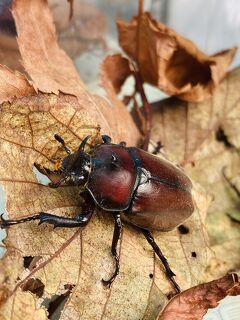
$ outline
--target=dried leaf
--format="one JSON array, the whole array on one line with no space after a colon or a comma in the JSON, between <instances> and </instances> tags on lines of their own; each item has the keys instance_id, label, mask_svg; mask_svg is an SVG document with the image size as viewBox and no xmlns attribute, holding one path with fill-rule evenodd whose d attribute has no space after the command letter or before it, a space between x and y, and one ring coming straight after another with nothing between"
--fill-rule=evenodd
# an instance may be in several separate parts
<instances>
[{"instance_id":1,"label":"dried leaf","mask_svg":"<svg viewBox=\"0 0 240 320\"><path fill-rule=\"evenodd\" d=\"M238 153L236 151L240 145L240 127L238 117L240 110L240 97L238 88L240 84L240 69L238 68L230 73L220 86L210 100L199 104L193 103L186 103L174 98L167 99L156 104L153 121L153 134L152 138L156 141L160 141L165 146L164 150L169 157L182 164L190 177L197 181L212 195L213 201L207 217L207 226L210 237L211 248L215 253L207 270L206 275L207 281L223 276L226 272L240 267L239 263L240 241L240 229L239 224L232 222L226 214L239 208L239 199L226 181L223 176L223 168L226 168L226 173L229 178L239 180L239 170L240 166ZM224 134L219 135L220 130L224 130Z\"/></svg>"},{"instance_id":2,"label":"dried leaf","mask_svg":"<svg viewBox=\"0 0 240 320\"><path fill-rule=\"evenodd\" d=\"M52 297L57 293L62 293L65 285L70 284L75 286L62 312L61 319L78 319L80 315L86 319L94 319L97 314L111 318L126 319L126 317L136 319L142 318L153 319L166 301L166 296L172 289L160 262L154 257L151 249L141 235L128 226L124 230L120 247L121 257L121 265L120 274L109 291L102 286L101 279L109 276L113 269L113 262L110 253L110 247L113 230L113 225L108 214L99 213L91 221L84 231L63 229L53 230L51 226L45 225L38 226L35 222L9 228L6 244L9 252L0 263L0 269L5 271L3 286L7 287L8 297L0 311L0 315L7 318L9 308L17 308L14 303L21 292L21 286L32 277L39 279L44 285L44 294L42 298ZM57 132L62 135L71 149L75 150L85 132L97 133L98 128L89 125L89 119L84 118L89 127L84 126L81 112L78 108L77 99L73 97L38 94L38 96L19 99L10 105L6 103L1 106L1 121L0 125L3 129L0 135L1 143L0 181L6 193L8 216L12 218L27 216L40 211L45 211L67 216L73 216L80 211L81 201L78 191L71 187L52 189L39 184L32 170L33 162L41 163L49 166L51 159L62 157L62 150L54 140L53 133ZM196 203L196 210L186 224L190 231L188 235L182 235L176 230L165 234L155 233L154 235L177 275L177 280L182 288L185 289L199 282L210 254L206 245L206 235L202 220L205 214L208 203L204 195L195 190L193 195ZM25 256L40 257L35 268L30 271L22 267ZM197 251L197 257L192 257L192 251ZM33 298L39 303L38 297Z\"/></svg>"},{"instance_id":3,"label":"dried leaf","mask_svg":"<svg viewBox=\"0 0 240 320\"><path fill-rule=\"evenodd\" d=\"M178 96L182 100L197 102L208 98L212 93L213 89L217 87L220 82L225 76L227 68L231 62L236 52L236 47L211 56L209 56L200 51L193 42L180 36L176 32L165 25L153 19L149 13L146 12L138 17L134 17L130 23L119 20L117 24L119 35L119 41L121 46L131 59L137 62L140 71L144 81L156 86L170 95Z\"/></svg>"},{"instance_id":4,"label":"dried leaf","mask_svg":"<svg viewBox=\"0 0 240 320\"><path fill-rule=\"evenodd\" d=\"M29 95L36 93L33 87L30 83L25 76L17 72L15 72L15 73L6 67L1 65L0 66L0 103L7 101L11 102L15 97L20 98Z\"/></svg>"},{"instance_id":5,"label":"dried leaf","mask_svg":"<svg viewBox=\"0 0 240 320\"><path fill-rule=\"evenodd\" d=\"M240 294L240 284L238 278L236 274L231 274L223 277L217 280L199 285L189 289L174 297L168 304L160 314L157 319L160 320L176 320L174 319L183 320L201 320L206 313L209 308L213 308L217 306L219 301L229 294L234 290L236 295L237 293Z\"/></svg>"},{"instance_id":6,"label":"dried leaf","mask_svg":"<svg viewBox=\"0 0 240 320\"><path fill-rule=\"evenodd\" d=\"M14 0L12 10L16 25L18 37L18 42L24 68L28 73L33 81L35 87L37 87L40 91L45 92L58 94L60 91L66 93L75 95L79 97L81 96L86 98L86 89L77 72L71 60L64 51L59 48L56 37L55 28L53 23L51 14L46 1L42 0L38 1L20 0L22 1Z\"/></svg>"},{"instance_id":7,"label":"dried leaf","mask_svg":"<svg viewBox=\"0 0 240 320\"><path fill-rule=\"evenodd\" d=\"M123 57L119 54L114 54L116 55L107 56L104 61L102 65L102 70L107 78L108 80L108 86L111 86L112 88L115 92L117 95L120 91L122 86L127 78L131 75L131 71L129 63L129 60Z\"/></svg>"},{"instance_id":8,"label":"dried leaf","mask_svg":"<svg viewBox=\"0 0 240 320\"><path fill-rule=\"evenodd\" d=\"M0 33L0 63L1 65L5 65L11 69L12 70L17 70L21 72L23 72L23 68L20 61L20 53L18 47L16 38L11 35L3 34L5 33Z\"/></svg>"},{"instance_id":9,"label":"dried leaf","mask_svg":"<svg viewBox=\"0 0 240 320\"><path fill-rule=\"evenodd\" d=\"M54 27L49 9L46 1L42 0L38 1L23 0L19 1L15 0L13 6L13 13L18 33L18 41L24 67L33 81L33 86L43 92L52 93L56 93L62 92L74 95L78 97L79 108L82 108L82 117L88 119L90 128L93 123L95 127L101 125L102 133L111 135L114 141L125 140L130 144L135 145L139 138L139 133L124 105L120 104L115 98L113 108L108 104L106 100L100 97L91 95L87 90L80 78L71 60L62 49L58 46ZM126 122L129 126L129 130L127 133L124 126ZM116 118L118 113L122 117Z\"/></svg>"}]
</instances>

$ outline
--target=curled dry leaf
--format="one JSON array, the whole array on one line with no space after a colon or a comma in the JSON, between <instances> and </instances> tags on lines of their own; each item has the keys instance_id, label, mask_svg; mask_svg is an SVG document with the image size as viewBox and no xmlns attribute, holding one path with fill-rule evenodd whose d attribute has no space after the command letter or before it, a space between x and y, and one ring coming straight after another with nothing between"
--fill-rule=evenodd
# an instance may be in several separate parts
<instances>
[{"instance_id":1,"label":"curled dry leaf","mask_svg":"<svg viewBox=\"0 0 240 320\"><path fill-rule=\"evenodd\" d=\"M169 157L174 159L183 166L187 173L196 181L197 181L212 195L213 201L207 217L207 226L210 236L211 248L214 253L206 273L206 282L221 276L229 271L240 267L239 261L240 243L240 225L230 220L226 214L240 208L239 205L240 200L226 181L223 176L223 167L226 171L226 175L236 183L239 179L240 175L240 165L238 152L240 144L240 127L239 123L240 103L240 95L238 90L240 83L240 69L238 68L231 72L221 84L215 92L211 99L200 104L183 102L175 98L167 99L155 105L154 109L152 138L156 141L160 140L165 147L164 150Z\"/></svg>"},{"instance_id":2,"label":"curled dry leaf","mask_svg":"<svg viewBox=\"0 0 240 320\"><path fill-rule=\"evenodd\" d=\"M117 24L119 35L119 41L121 46L131 59L137 62L140 72L144 81L156 86L170 95L178 96L180 99L188 101L201 101L209 97L224 77L226 73L227 68L231 62L236 52L236 48L220 52L212 56L208 56L199 50L194 43L189 40L184 38L165 25L153 19L149 13L145 12L137 17L134 17L130 23L119 20Z\"/></svg>"},{"instance_id":3,"label":"curled dry leaf","mask_svg":"<svg viewBox=\"0 0 240 320\"><path fill-rule=\"evenodd\" d=\"M119 54L114 54L116 55L107 56L104 61L102 65L102 69L110 85L117 95L120 92L121 88L125 81L131 74L131 70L129 62L129 60L123 57Z\"/></svg>"},{"instance_id":4,"label":"curled dry leaf","mask_svg":"<svg viewBox=\"0 0 240 320\"><path fill-rule=\"evenodd\" d=\"M238 278L236 274L230 274L216 280L196 286L185 291L171 299L171 300L158 317L157 320L176 320L174 319L183 320L201 320L206 313L209 308L213 308L217 306L219 301L225 297L225 296L234 294L235 295L240 294L240 284Z\"/></svg>"}]
</instances>

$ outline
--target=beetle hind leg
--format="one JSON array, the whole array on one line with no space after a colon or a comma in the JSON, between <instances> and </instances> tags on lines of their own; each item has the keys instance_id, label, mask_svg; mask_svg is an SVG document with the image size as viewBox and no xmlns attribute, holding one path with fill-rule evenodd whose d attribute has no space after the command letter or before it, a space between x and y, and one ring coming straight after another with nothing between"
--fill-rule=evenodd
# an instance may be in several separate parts
<instances>
[{"instance_id":1,"label":"beetle hind leg","mask_svg":"<svg viewBox=\"0 0 240 320\"><path fill-rule=\"evenodd\" d=\"M175 275L171 269L167 260L163 254L159 247L155 241L153 237L149 231L144 229L141 229L148 242L152 247L154 251L160 259L164 266L166 271L166 274L169 279L178 293L182 292L181 291L179 286L175 280L174 277Z\"/></svg>"},{"instance_id":2,"label":"beetle hind leg","mask_svg":"<svg viewBox=\"0 0 240 320\"><path fill-rule=\"evenodd\" d=\"M115 214L117 215L114 215L115 224L114 225L114 232L113 236L111 252L113 256L115 259L115 270L113 274L110 279L106 280L102 279L103 284L110 287L113 282L119 273L120 264L119 261L119 256L117 252L117 247L118 241L119 241L121 236L122 224L120 214Z\"/></svg>"}]
</instances>

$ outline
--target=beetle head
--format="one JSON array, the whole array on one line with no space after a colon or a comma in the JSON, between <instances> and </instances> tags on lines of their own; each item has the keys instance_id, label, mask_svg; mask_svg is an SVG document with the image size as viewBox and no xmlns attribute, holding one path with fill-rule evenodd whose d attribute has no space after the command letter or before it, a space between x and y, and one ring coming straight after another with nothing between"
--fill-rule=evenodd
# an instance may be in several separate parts
<instances>
[{"instance_id":1,"label":"beetle head","mask_svg":"<svg viewBox=\"0 0 240 320\"><path fill-rule=\"evenodd\" d=\"M84 152L84 148L90 136L84 138L79 147L77 151L73 153L65 146L64 140L55 134L55 138L62 143L65 147L65 149L69 155L64 158L61 163L57 164L57 169L53 171L45 167L43 167L36 163L34 164L38 171L47 176L51 181L49 184L50 187L56 188L60 186L63 182L68 181L76 185L84 185L87 181L91 166L91 162L90 157L87 153Z\"/></svg>"},{"instance_id":2,"label":"beetle head","mask_svg":"<svg viewBox=\"0 0 240 320\"><path fill-rule=\"evenodd\" d=\"M77 185L84 185L87 181L91 166L90 156L86 153L84 152L84 148L90 136L88 136L83 139L77 151L71 154L70 154L63 159L62 162L60 170L64 176L65 181L66 180L70 180L70 182L72 182Z\"/></svg>"}]
</instances>

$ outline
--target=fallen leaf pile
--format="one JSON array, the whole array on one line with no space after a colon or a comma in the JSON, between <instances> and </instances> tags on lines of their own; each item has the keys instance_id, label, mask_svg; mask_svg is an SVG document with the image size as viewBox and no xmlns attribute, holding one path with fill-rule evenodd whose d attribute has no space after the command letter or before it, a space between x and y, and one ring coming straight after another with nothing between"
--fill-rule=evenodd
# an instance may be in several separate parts
<instances>
[{"instance_id":1,"label":"fallen leaf pile","mask_svg":"<svg viewBox=\"0 0 240 320\"><path fill-rule=\"evenodd\" d=\"M191 298L204 301L195 319L199 320L209 307L214 307L226 294L239 294L239 284L236 275L222 276L231 269L239 267L238 256L224 254L235 244L238 251L239 228L224 214L235 207L238 199L228 196L233 192L222 176L222 168L226 165L226 173L233 178L239 167L239 160L235 148L239 148L239 125L234 120L239 108L239 94L236 88L240 80L239 69L229 75L216 91L212 98L200 104L183 102L172 98L157 105L154 112L152 139L163 143L166 156L181 164L194 182L193 195L195 210L192 216L180 227L168 233L154 232L154 236L177 276L176 280L184 292L168 301L174 292L161 264L142 235L129 225L124 227L120 245L120 273L110 289L103 287L101 279L110 277L115 266L110 253L113 230L111 215L98 209L88 225L83 229L53 228L45 223L39 226L34 222L17 225L7 230L7 238L4 243L8 251L0 261L0 316L1 320L18 319L35 320L58 319L63 320L88 319L148 320L181 318L178 312L186 313L197 304L190 306ZM26 217L41 211L72 217L81 211L82 199L77 188L68 186L52 189L39 183L33 170L33 163L38 163L53 169L55 161L64 156L64 152L54 137L55 132L63 137L70 149L75 150L86 135L92 134L90 143L94 144L102 133L110 135L114 142L125 141L132 146L139 145L141 135L126 107L117 96L125 80L132 72L131 64L120 56L109 57L101 69L101 80L108 99L91 94L79 77L70 58L58 45L52 17L46 1L14 0L12 10L18 35L17 40L25 75L0 65L0 149L1 153L0 168L0 184L4 189L6 201L6 212L9 218ZM214 58L202 58L202 54L196 54L201 63L206 64L213 76L207 86L207 96L224 75L226 67L234 54L232 50ZM220 240L211 219L220 223L223 216L230 231ZM193 94L185 88L196 90L195 86L184 84L180 89L181 97ZM207 216L211 243L210 248L205 222L206 214L210 203L210 212ZM161 26L149 23L157 36ZM226 135L225 139L216 138L221 129ZM201 286L197 284L219 278L224 277ZM136 21L128 28L136 31ZM138 55L137 62L143 67L143 61ZM210 296L207 302L203 299L207 291ZM147 73L140 67L144 80ZM178 301L184 301L184 309ZM226 139L232 147L226 146ZM157 43L151 43L153 49ZM133 52L130 57L135 60Z\"/></svg>"}]
</instances>

